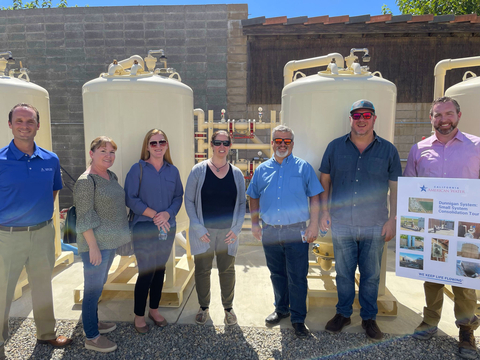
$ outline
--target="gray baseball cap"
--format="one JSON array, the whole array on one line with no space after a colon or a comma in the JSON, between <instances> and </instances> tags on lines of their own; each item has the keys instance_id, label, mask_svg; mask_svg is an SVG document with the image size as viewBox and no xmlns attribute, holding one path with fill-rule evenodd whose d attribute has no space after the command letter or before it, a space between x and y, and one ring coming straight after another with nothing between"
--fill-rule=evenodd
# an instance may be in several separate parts
<instances>
[{"instance_id":1,"label":"gray baseball cap","mask_svg":"<svg viewBox=\"0 0 480 360\"><path fill-rule=\"evenodd\" d=\"M351 115L353 111L360 109L369 109L374 111L372 112L375 112L375 108L373 104L373 103L368 100L362 99L363 100L359 100L353 103L350 112Z\"/></svg>"}]
</instances>

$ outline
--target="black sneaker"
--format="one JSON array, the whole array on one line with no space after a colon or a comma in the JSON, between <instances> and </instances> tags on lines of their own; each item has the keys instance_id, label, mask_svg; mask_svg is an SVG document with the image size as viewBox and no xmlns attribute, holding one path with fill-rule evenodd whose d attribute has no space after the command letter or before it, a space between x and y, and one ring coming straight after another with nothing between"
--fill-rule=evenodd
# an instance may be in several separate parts
<instances>
[{"instance_id":1,"label":"black sneaker","mask_svg":"<svg viewBox=\"0 0 480 360\"><path fill-rule=\"evenodd\" d=\"M383 339L384 335L380 329L379 328L375 320L371 319L367 320L362 320L362 327L366 332L367 337L371 340L374 341L379 341Z\"/></svg>"},{"instance_id":2,"label":"black sneaker","mask_svg":"<svg viewBox=\"0 0 480 360\"><path fill-rule=\"evenodd\" d=\"M470 359L477 359L477 351L475 339L473 332L473 329L465 326L460 326L459 337L459 345L458 343L459 351L459 356L463 358Z\"/></svg>"},{"instance_id":3,"label":"black sneaker","mask_svg":"<svg viewBox=\"0 0 480 360\"><path fill-rule=\"evenodd\" d=\"M326 331L333 334L341 332L342 329L346 326L351 324L351 320L350 317L347 318L338 313L331 319L331 320L326 323L325 329Z\"/></svg>"}]
</instances>

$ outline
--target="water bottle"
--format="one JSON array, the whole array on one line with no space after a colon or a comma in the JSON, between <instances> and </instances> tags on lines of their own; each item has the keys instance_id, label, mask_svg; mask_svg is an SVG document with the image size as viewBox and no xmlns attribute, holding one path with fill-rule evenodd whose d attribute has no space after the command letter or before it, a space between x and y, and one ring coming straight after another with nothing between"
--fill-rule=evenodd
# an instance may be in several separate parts
<instances>
[{"instance_id":1,"label":"water bottle","mask_svg":"<svg viewBox=\"0 0 480 360\"><path fill-rule=\"evenodd\" d=\"M158 236L158 240L163 241L167 240L167 233L162 229L164 228L160 228Z\"/></svg>"},{"instance_id":2,"label":"water bottle","mask_svg":"<svg viewBox=\"0 0 480 360\"><path fill-rule=\"evenodd\" d=\"M322 238L325 237L328 231L328 228L326 231L322 231L320 228L320 235ZM327 221L327 225L329 225L329 221Z\"/></svg>"}]
</instances>

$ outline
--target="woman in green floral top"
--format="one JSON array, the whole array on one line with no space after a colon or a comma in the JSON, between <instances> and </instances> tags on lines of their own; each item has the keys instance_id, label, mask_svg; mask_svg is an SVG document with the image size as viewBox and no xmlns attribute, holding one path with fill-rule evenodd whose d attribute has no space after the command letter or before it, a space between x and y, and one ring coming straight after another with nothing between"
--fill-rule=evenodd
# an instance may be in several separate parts
<instances>
[{"instance_id":1,"label":"woman in green floral top","mask_svg":"<svg viewBox=\"0 0 480 360\"><path fill-rule=\"evenodd\" d=\"M82 318L84 330L86 337L85 347L88 349L103 352L113 351L117 348L116 344L100 334L104 334L113 331L117 326L113 323L99 322L98 317L97 304L108 276L108 272L114 259L116 248L129 242L130 238L123 190L119 183L116 175L107 169L114 163L117 146L113 140L104 135L93 140L90 149L91 164L87 169L77 180L74 190L74 203L76 207L77 222L76 224L78 248L84 265L84 297L82 305Z\"/></svg>"}]
</instances>

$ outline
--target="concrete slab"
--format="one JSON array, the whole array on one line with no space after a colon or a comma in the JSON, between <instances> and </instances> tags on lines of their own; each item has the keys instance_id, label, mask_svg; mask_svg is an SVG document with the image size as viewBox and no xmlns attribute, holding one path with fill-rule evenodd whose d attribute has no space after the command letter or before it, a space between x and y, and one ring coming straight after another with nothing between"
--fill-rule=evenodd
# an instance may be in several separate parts
<instances>
[{"instance_id":1,"label":"concrete slab","mask_svg":"<svg viewBox=\"0 0 480 360\"><path fill-rule=\"evenodd\" d=\"M270 280L270 275L265 263L265 259L262 247L241 245L236 260L236 282L234 306L240 326L265 327L264 318L273 311L273 292ZM396 298L398 303L398 315L394 317L378 316L377 321L383 331L393 334L410 334L421 321L424 303L423 282L395 276L394 244L392 241L388 249L386 286ZM54 293L56 319L81 320L81 305L75 305L73 299L73 290L83 282L83 266L80 259L77 255L73 265L61 265L55 269L52 280ZM119 321L133 321L133 293L112 292L105 292L99 305L99 316L102 320ZM184 293L184 302L180 308L161 308L160 311L170 323L193 324L195 315L199 308L193 277ZM318 331L323 330L326 323L335 313L336 298L312 298L310 302L306 323L311 330ZM211 280L211 295L210 318L207 324L223 325L224 314L221 300L217 269L214 263ZM445 295L442 319L439 327L441 335L458 336L458 330L454 323L453 302ZM22 297L12 304L10 317L33 317L30 288L26 286ZM353 333L362 332L358 301L355 301L351 325L344 331ZM285 319L279 324L280 328L291 328L289 319Z\"/></svg>"}]
</instances>

